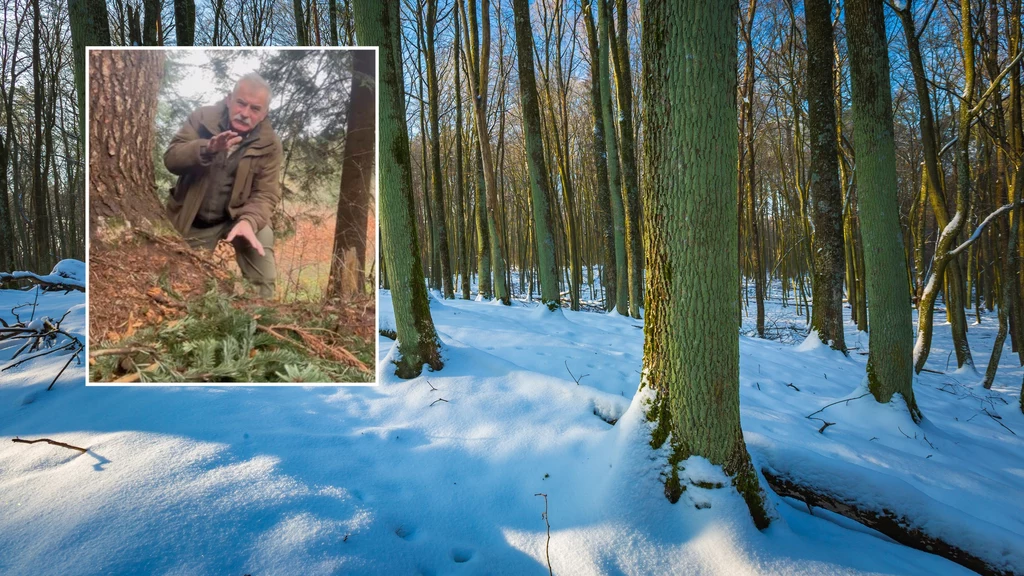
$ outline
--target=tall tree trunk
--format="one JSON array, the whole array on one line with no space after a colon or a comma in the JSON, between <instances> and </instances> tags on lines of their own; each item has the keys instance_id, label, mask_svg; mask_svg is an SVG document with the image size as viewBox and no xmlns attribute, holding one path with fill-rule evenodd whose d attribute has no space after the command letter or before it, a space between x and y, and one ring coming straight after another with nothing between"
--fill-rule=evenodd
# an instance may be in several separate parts
<instances>
[{"instance_id":1,"label":"tall tree trunk","mask_svg":"<svg viewBox=\"0 0 1024 576\"><path fill-rule=\"evenodd\" d=\"M364 291L367 254L367 224L370 207L373 203L372 190L374 170L376 134L375 109L375 53L371 50L353 50L353 82L345 141L339 198L336 217L332 260L327 291L328 297L344 297Z\"/></svg>"},{"instance_id":2,"label":"tall tree trunk","mask_svg":"<svg viewBox=\"0 0 1024 576\"><path fill-rule=\"evenodd\" d=\"M628 315L629 278L625 232L625 212L623 203L622 182L620 178L618 144L613 117L609 58L610 46L608 11L605 6L606 0L597 0L599 29L598 36L599 43L598 64L601 82L602 114L607 152L608 178L610 189L611 208L614 231L616 262L616 311L623 316Z\"/></svg>"},{"instance_id":3,"label":"tall tree trunk","mask_svg":"<svg viewBox=\"0 0 1024 576\"><path fill-rule=\"evenodd\" d=\"M810 150L810 175L811 213L814 225L814 272L812 282L812 329L816 330L821 341L845 352L842 300L843 282L845 263L843 240L843 199L839 181L835 99L833 84L833 35L830 0L804 0L807 35L807 89Z\"/></svg>"},{"instance_id":4,"label":"tall tree trunk","mask_svg":"<svg viewBox=\"0 0 1024 576\"><path fill-rule=\"evenodd\" d=\"M534 74L533 51L534 44L527 0L513 0L514 24L516 39L520 93L528 164L532 206L542 301L552 311L560 306L555 263L555 248L549 211L551 195L547 185L547 169L542 142L538 93Z\"/></svg>"},{"instance_id":5,"label":"tall tree trunk","mask_svg":"<svg viewBox=\"0 0 1024 576\"><path fill-rule=\"evenodd\" d=\"M474 188L475 194L475 207L474 214L477 243L478 278L478 294L484 299L491 299L492 295L490 237L487 219L487 201L484 177L484 170L480 150L479 139L474 147L475 151L476 183Z\"/></svg>"},{"instance_id":6,"label":"tall tree trunk","mask_svg":"<svg viewBox=\"0 0 1024 576\"><path fill-rule=\"evenodd\" d=\"M602 78L600 70L600 52L596 28L592 13L592 0L586 0L583 14L591 59L591 100L594 138L592 150L596 173L596 188L594 200L594 211L596 215L600 249L602 257L601 280L605 298L605 310L610 311L615 307L617 299L616 294L617 281L616 242L611 207L609 184L607 149L603 111Z\"/></svg>"},{"instance_id":7,"label":"tall tree trunk","mask_svg":"<svg viewBox=\"0 0 1024 576\"><path fill-rule=\"evenodd\" d=\"M296 46L309 46L309 38L308 29L306 25L306 20L304 13L302 0L293 0L293 13L296 31Z\"/></svg>"},{"instance_id":8,"label":"tall tree trunk","mask_svg":"<svg viewBox=\"0 0 1024 576\"><path fill-rule=\"evenodd\" d=\"M397 376L412 379L421 373L424 363L434 370L443 368L438 339L430 313L422 268L420 262L413 201L412 170L404 101L400 42L399 5L398 1L355 0L355 26L362 45L379 47L380 75L380 220L383 255L389 277L395 316L398 349L402 357L397 362Z\"/></svg>"},{"instance_id":9,"label":"tall tree trunk","mask_svg":"<svg viewBox=\"0 0 1024 576\"><path fill-rule=\"evenodd\" d=\"M443 294L446 299L454 299L446 217L443 187L443 176L440 157L441 153L439 119L439 96L438 75L436 62L435 33L437 22L437 0L427 0L427 10L425 22L425 52L428 95L431 164L430 168L432 191L431 197L433 222L437 240L436 250L439 258Z\"/></svg>"},{"instance_id":10,"label":"tall tree trunk","mask_svg":"<svg viewBox=\"0 0 1024 576\"><path fill-rule=\"evenodd\" d=\"M144 46L157 46L162 44L160 25L160 16L161 0L143 0L143 10L144 8L142 36Z\"/></svg>"},{"instance_id":11,"label":"tall tree trunk","mask_svg":"<svg viewBox=\"0 0 1024 576\"><path fill-rule=\"evenodd\" d=\"M506 282L504 257L502 251L503 233L499 216L499 194L492 150L487 125L487 113L488 81L490 62L490 0L481 0L480 5L480 26L478 35L476 6L471 2L465 11L468 15L467 42L474 95L475 120L486 195L486 204L485 211L490 243L491 266L493 270L493 287L495 297L506 305L510 304L508 289Z\"/></svg>"},{"instance_id":12,"label":"tall tree trunk","mask_svg":"<svg viewBox=\"0 0 1024 576\"><path fill-rule=\"evenodd\" d=\"M666 496L674 503L682 493L677 464L694 454L721 466L747 504L756 526L763 530L770 522L765 498L747 451L739 422L739 344L733 322L738 304L733 292L738 275L737 213L735 208L737 136L736 127L737 3L717 0L694 1L670 7L668 1L656 0L644 4L643 17L644 164L645 250L648 264L643 386L650 387L656 395L647 415L657 422L650 445L659 449L671 438Z\"/></svg>"},{"instance_id":13,"label":"tall tree trunk","mask_svg":"<svg viewBox=\"0 0 1024 576\"><path fill-rule=\"evenodd\" d=\"M136 227L145 227L152 223L165 221L164 209L155 191L155 175L151 151L155 140L155 120L157 108L157 96L163 75L164 54L160 51L131 51L95 50L90 52L90 196L90 233L93 238L102 220L113 217L122 218ZM117 152L108 155L109 149Z\"/></svg>"},{"instance_id":14,"label":"tall tree trunk","mask_svg":"<svg viewBox=\"0 0 1024 576\"><path fill-rule=\"evenodd\" d=\"M878 402L888 403L896 393L901 394L914 420L920 422L921 415L916 403L912 387L912 322L901 229L898 217L896 168L888 56L882 4L874 0L849 0L846 5L846 20L851 66L851 81L857 162L858 209L862 223L868 299L870 303L871 326L867 372L868 387Z\"/></svg>"},{"instance_id":15,"label":"tall tree trunk","mask_svg":"<svg viewBox=\"0 0 1024 576\"><path fill-rule=\"evenodd\" d=\"M40 273L46 273L54 264L50 249L51 224L47 212L47 176L44 165L43 148L44 96L46 92L44 85L43 62L40 49L43 29L39 2L32 2L33 10L33 58L32 63L33 79L34 126L33 149L33 222L35 269Z\"/></svg>"},{"instance_id":16,"label":"tall tree trunk","mask_svg":"<svg viewBox=\"0 0 1024 576\"><path fill-rule=\"evenodd\" d=\"M195 0L174 0L174 4L176 31L176 42L178 46L192 46L194 43L195 21Z\"/></svg>"},{"instance_id":17,"label":"tall tree trunk","mask_svg":"<svg viewBox=\"0 0 1024 576\"><path fill-rule=\"evenodd\" d=\"M68 7L72 39L72 49L74 57L74 72L75 84L78 98L80 142L85 143L85 128L86 124L85 105L85 68L86 46L110 46L111 40L105 0L68 0Z\"/></svg>"},{"instance_id":18,"label":"tall tree trunk","mask_svg":"<svg viewBox=\"0 0 1024 576\"><path fill-rule=\"evenodd\" d=\"M139 46L143 45L142 27L140 23L140 9L134 8L129 3L128 8L129 32L129 45L135 46Z\"/></svg>"},{"instance_id":19,"label":"tall tree trunk","mask_svg":"<svg viewBox=\"0 0 1024 576\"><path fill-rule=\"evenodd\" d=\"M455 81L455 106L456 110L455 131L456 193L455 199L457 252L459 256L459 274L461 282L462 297L467 301L470 297L470 254L464 213L468 198L465 193L466 187L463 148L463 122L461 69L462 63L460 41L460 19L458 10L453 9L454 29L454 49L453 53Z\"/></svg>"},{"instance_id":20,"label":"tall tree trunk","mask_svg":"<svg viewBox=\"0 0 1024 576\"><path fill-rule=\"evenodd\" d=\"M640 233L641 208L636 156L636 147L634 137L632 83L629 50L626 0L617 0L618 39L610 15L610 2L605 6L608 11L609 38L615 75L615 83L618 108L618 146L622 183L621 189L625 219L625 239L628 261L629 313L632 318L640 318L639 308L642 304L643 266L643 252Z\"/></svg>"},{"instance_id":21,"label":"tall tree trunk","mask_svg":"<svg viewBox=\"0 0 1024 576\"><path fill-rule=\"evenodd\" d=\"M960 283L959 267L948 268L950 257L946 254L952 247L966 217L966 211L951 221L948 215L942 175L939 164L938 135L919 44L919 34L913 21L913 5L911 0L896 13L900 18L907 44L907 50L917 93L922 145L924 157L925 173L922 178L928 185L929 197L937 225L942 232L936 244L931 273L919 300L918 307L918 334L915 349L914 367L918 373L923 368L930 352L933 327L934 304L945 281L947 269L954 283ZM946 294L947 310L951 312L954 339L959 365L968 360L970 354L966 339L966 322L958 289ZM971 92L973 97L973 45L972 41L971 66ZM961 206L958 193L958 213ZM961 109L965 112L970 106Z\"/></svg>"},{"instance_id":22,"label":"tall tree trunk","mask_svg":"<svg viewBox=\"0 0 1024 576\"><path fill-rule=\"evenodd\" d=\"M757 208L756 187L756 166L754 107L755 71L754 67L755 57L752 38L753 21L756 13L757 0L750 0L745 20L741 29L745 47L744 84L744 92L742 109L743 127L742 181L744 186L740 193L744 199L747 228L750 238L750 252L754 277L756 312L756 329L758 337L765 338L765 271L760 230L760 215Z\"/></svg>"}]
</instances>

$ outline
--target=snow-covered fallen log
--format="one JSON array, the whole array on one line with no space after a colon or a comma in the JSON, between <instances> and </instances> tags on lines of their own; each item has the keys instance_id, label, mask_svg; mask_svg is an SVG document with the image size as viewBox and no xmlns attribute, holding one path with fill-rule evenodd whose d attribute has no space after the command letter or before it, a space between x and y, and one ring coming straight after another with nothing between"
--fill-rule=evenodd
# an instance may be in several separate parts
<instances>
[{"instance_id":1,"label":"snow-covered fallen log","mask_svg":"<svg viewBox=\"0 0 1024 576\"><path fill-rule=\"evenodd\" d=\"M71 291L75 290L84 292L86 279L84 262L78 260L66 259L57 263L50 274L44 275L26 271L0 272L0 283L19 281L28 281L40 285L46 289Z\"/></svg>"},{"instance_id":2,"label":"snow-covered fallen log","mask_svg":"<svg viewBox=\"0 0 1024 576\"><path fill-rule=\"evenodd\" d=\"M807 504L809 508L821 508L853 520L886 536L903 545L943 557L983 575L1004 576L1024 573L1024 558L1017 535L1001 527L972 518L924 494L899 478L881 474L839 461L814 456L794 450L775 455L762 465L761 471L772 490L780 496L795 498Z\"/></svg>"}]
</instances>

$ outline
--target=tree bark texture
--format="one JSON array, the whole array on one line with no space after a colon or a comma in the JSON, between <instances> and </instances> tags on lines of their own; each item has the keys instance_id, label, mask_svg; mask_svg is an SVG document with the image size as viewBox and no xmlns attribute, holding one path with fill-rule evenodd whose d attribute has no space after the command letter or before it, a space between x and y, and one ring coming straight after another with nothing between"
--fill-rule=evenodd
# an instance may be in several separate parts
<instances>
[{"instance_id":1,"label":"tree bark texture","mask_svg":"<svg viewBox=\"0 0 1024 576\"><path fill-rule=\"evenodd\" d=\"M443 368L437 335L430 313L420 254L413 199L412 169L404 103L400 42L398 37L400 6L399 1L355 0L356 35L365 46L379 46L380 76L380 210L379 217L384 261L389 275L399 351L401 355L396 374L403 378L412 378L421 374L423 363L435 370Z\"/></svg>"},{"instance_id":2,"label":"tree bark texture","mask_svg":"<svg viewBox=\"0 0 1024 576\"><path fill-rule=\"evenodd\" d=\"M655 0L645 4L643 16L644 124L647 130L644 142L646 288L647 300L642 385L652 388L656 396L647 417L657 422L650 445L659 448L671 439L670 469L665 494L674 502L681 494L677 465L680 461L697 454L722 467L746 502L756 526L763 529L770 523L764 497L747 451L740 426L739 397L739 344L733 319L737 317L738 225L735 201L738 135L736 129L737 1L699 0L683 3Z\"/></svg>"},{"instance_id":3,"label":"tree bark texture","mask_svg":"<svg viewBox=\"0 0 1024 576\"><path fill-rule=\"evenodd\" d=\"M157 97L164 71L164 54L159 51L131 51L91 50L90 83L90 234L93 238L99 222L105 218L121 218L135 226L143 226L165 219L165 210L155 190L155 177L152 152L155 140L155 117L157 109Z\"/></svg>"},{"instance_id":4,"label":"tree bark texture","mask_svg":"<svg viewBox=\"0 0 1024 576\"><path fill-rule=\"evenodd\" d=\"M640 319L639 309L642 303L643 272L644 268L640 230L641 210L632 109L632 81L629 54L628 31L625 0L617 0L618 32L614 30L610 13L610 0L599 0L600 3L606 3L609 37L614 67L616 94L618 106L618 146L622 183L621 191L624 215L625 233L628 267L628 300L629 316Z\"/></svg>"},{"instance_id":5,"label":"tree bark texture","mask_svg":"<svg viewBox=\"0 0 1024 576\"><path fill-rule=\"evenodd\" d=\"M328 286L328 295L339 297L364 292L367 255L367 224L373 202L372 189L374 173L376 134L375 69L375 53L371 50L358 50L353 52L353 83L346 132L339 198L335 226L333 253Z\"/></svg>"},{"instance_id":6,"label":"tree bark texture","mask_svg":"<svg viewBox=\"0 0 1024 576\"><path fill-rule=\"evenodd\" d=\"M600 51L596 27L592 16L593 0L588 0L584 6L584 19L591 59L591 100L593 123L593 155L596 172L596 188L594 202L594 210L597 220L601 258L601 280L605 293L605 309L609 311L615 308L617 300L617 255L609 183L607 148L603 110L603 100L601 74L599 65Z\"/></svg>"},{"instance_id":7,"label":"tree bark texture","mask_svg":"<svg viewBox=\"0 0 1024 576\"><path fill-rule=\"evenodd\" d=\"M431 212L437 240L436 250L439 260L443 294L446 299L454 299L450 253L448 243L448 231L444 197L443 182L444 176L441 166L441 144L439 122L439 91L436 58L435 31L437 23L437 0L427 0L427 12L425 22L425 53L428 95L430 142L430 166L432 193L430 198L432 205Z\"/></svg>"},{"instance_id":8,"label":"tree bark texture","mask_svg":"<svg viewBox=\"0 0 1024 576\"><path fill-rule=\"evenodd\" d=\"M814 226L813 248L814 270L812 281L812 329L816 330L820 340L835 349L845 351L842 299L845 268L845 258L843 240L843 200L839 177L833 65L834 61L831 4L829 0L804 0L808 55L807 74L808 123L810 144L810 178L811 214Z\"/></svg>"},{"instance_id":9,"label":"tree bark texture","mask_svg":"<svg viewBox=\"0 0 1024 576\"><path fill-rule=\"evenodd\" d=\"M896 392L902 395L915 422L921 419L912 388L912 321L902 237L898 213L896 169L888 54L884 23L883 5L875 0L849 0L846 6L846 24L851 65L851 80L854 124L857 128L854 137L857 160L858 209L861 223L867 295L871 325L869 341L870 351L867 368L868 387L878 402L888 403Z\"/></svg>"},{"instance_id":10,"label":"tree bark texture","mask_svg":"<svg viewBox=\"0 0 1024 576\"><path fill-rule=\"evenodd\" d=\"M174 5L176 32L176 42L178 46L192 46L194 43L195 21L195 0L174 0Z\"/></svg>"},{"instance_id":11,"label":"tree bark texture","mask_svg":"<svg viewBox=\"0 0 1024 576\"><path fill-rule=\"evenodd\" d=\"M551 198L547 177L547 166L544 154L539 109L539 100L534 71L533 52L534 44L527 0L513 0L514 22L517 50L520 92L529 174L532 205L542 302L553 310L560 306L558 286L558 272L555 265L555 247L549 210Z\"/></svg>"},{"instance_id":12,"label":"tree bark texture","mask_svg":"<svg viewBox=\"0 0 1024 576\"><path fill-rule=\"evenodd\" d=\"M615 244L616 264L616 311L623 316L628 315L629 279L625 231L626 227L621 180L619 166L619 157L612 100L609 58L610 48L608 13L604 5L607 0L597 0L599 29L598 34L599 47L598 64L600 72L602 105L601 106L605 140L607 149L606 156Z\"/></svg>"}]
</instances>

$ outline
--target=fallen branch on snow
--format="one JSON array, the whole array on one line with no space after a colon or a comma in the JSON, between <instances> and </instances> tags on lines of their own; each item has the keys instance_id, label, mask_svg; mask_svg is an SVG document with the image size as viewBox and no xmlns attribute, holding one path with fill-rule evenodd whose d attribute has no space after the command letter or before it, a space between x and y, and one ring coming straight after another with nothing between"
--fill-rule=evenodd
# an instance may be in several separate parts
<instances>
[{"instance_id":1,"label":"fallen branch on snow","mask_svg":"<svg viewBox=\"0 0 1024 576\"><path fill-rule=\"evenodd\" d=\"M20 439L16 437L11 441L15 443L33 444L41 442L70 449L79 451L82 453L86 453L89 449L79 447L45 438L33 440Z\"/></svg>"}]
</instances>

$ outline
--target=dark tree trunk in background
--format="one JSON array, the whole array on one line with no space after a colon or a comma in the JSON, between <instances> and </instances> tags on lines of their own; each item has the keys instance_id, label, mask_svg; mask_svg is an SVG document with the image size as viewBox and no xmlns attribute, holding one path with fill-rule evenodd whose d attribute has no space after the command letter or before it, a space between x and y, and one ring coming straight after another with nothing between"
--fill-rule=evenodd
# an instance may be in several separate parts
<instances>
[{"instance_id":1,"label":"dark tree trunk in background","mask_svg":"<svg viewBox=\"0 0 1024 576\"><path fill-rule=\"evenodd\" d=\"M195 21L195 0L174 0L174 4L176 31L176 42L178 46L192 46L194 43Z\"/></svg>"},{"instance_id":2,"label":"dark tree trunk in background","mask_svg":"<svg viewBox=\"0 0 1024 576\"><path fill-rule=\"evenodd\" d=\"M458 10L453 8L454 30L454 44L455 106L456 110L455 131L456 191L455 195L457 252L460 256L458 257L462 297L466 300L470 299L470 254L464 208L469 198L465 193L466 183L464 164L462 96L461 68L462 62L460 43L460 19Z\"/></svg>"},{"instance_id":3,"label":"dark tree trunk in background","mask_svg":"<svg viewBox=\"0 0 1024 576\"><path fill-rule=\"evenodd\" d=\"M629 53L628 30L625 0L617 0L618 39L610 14L608 18L611 49L611 60L614 66L616 94L618 106L619 150L622 184L621 190L625 217L625 240L628 258L629 315L634 318L640 318L639 309L642 303L643 267L643 252L640 233L640 223L641 217L639 184L635 148L633 119L632 82ZM606 5L606 10L611 11L610 0Z\"/></svg>"},{"instance_id":4,"label":"dark tree trunk in background","mask_svg":"<svg viewBox=\"0 0 1024 576\"><path fill-rule=\"evenodd\" d=\"M303 9L302 0L293 0L293 14L295 22L296 32L296 46L309 46L308 28L306 26L306 22Z\"/></svg>"},{"instance_id":5,"label":"dark tree trunk in background","mask_svg":"<svg viewBox=\"0 0 1024 576\"><path fill-rule=\"evenodd\" d=\"M129 32L129 45L135 46L139 46L143 45L140 21L140 9L133 8L129 3L128 8Z\"/></svg>"},{"instance_id":6,"label":"dark tree trunk in background","mask_svg":"<svg viewBox=\"0 0 1024 576\"><path fill-rule=\"evenodd\" d=\"M39 2L32 2L33 10L33 59L32 63L33 75L34 132L33 141L33 220L35 268L39 273L46 273L54 263L50 248L51 223L47 212L47 176L45 172L43 153L44 95L43 62L41 56L41 39L43 32Z\"/></svg>"},{"instance_id":7,"label":"dark tree trunk in background","mask_svg":"<svg viewBox=\"0 0 1024 576\"><path fill-rule=\"evenodd\" d=\"M157 97L164 71L164 54L160 51L124 51L99 50L91 52L90 79L90 235L94 237L98 223L107 218L122 218L137 227L165 219L165 211L156 192L152 150L155 133L154 121L157 109Z\"/></svg>"},{"instance_id":8,"label":"dark tree trunk in background","mask_svg":"<svg viewBox=\"0 0 1024 576\"><path fill-rule=\"evenodd\" d=\"M375 90L375 53L371 50L353 51L353 84L345 143L340 191L335 228L333 254L328 286L328 297L348 296L364 291L367 250L367 223L370 207L373 203L372 192L376 135Z\"/></svg>"},{"instance_id":9,"label":"dark tree trunk in background","mask_svg":"<svg viewBox=\"0 0 1024 576\"><path fill-rule=\"evenodd\" d=\"M143 43L147 46L157 46L162 44L160 18L160 12L161 4L160 0L143 0L144 15L143 16Z\"/></svg>"},{"instance_id":10,"label":"dark tree trunk in background","mask_svg":"<svg viewBox=\"0 0 1024 576\"><path fill-rule=\"evenodd\" d=\"M337 0L329 0L328 4L330 35L330 46L339 46L337 14Z\"/></svg>"},{"instance_id":11,"label":"dark tree trunk in background","mask_svg":"<svg viewBox=\"0 0 1024 576\"><path fill-rule=\"evenodd\" d=\"M810 150L810 172L811 214L814 225L813 248L814 261L812 285L812 326L823 343L829 343L835 349L845 351L842 301L845 260L843 240L843 202L839 176L833 69L834 58L831 7L829 0L805 0L808 57L807 89Z\"/></svg>"}]
</instances>

